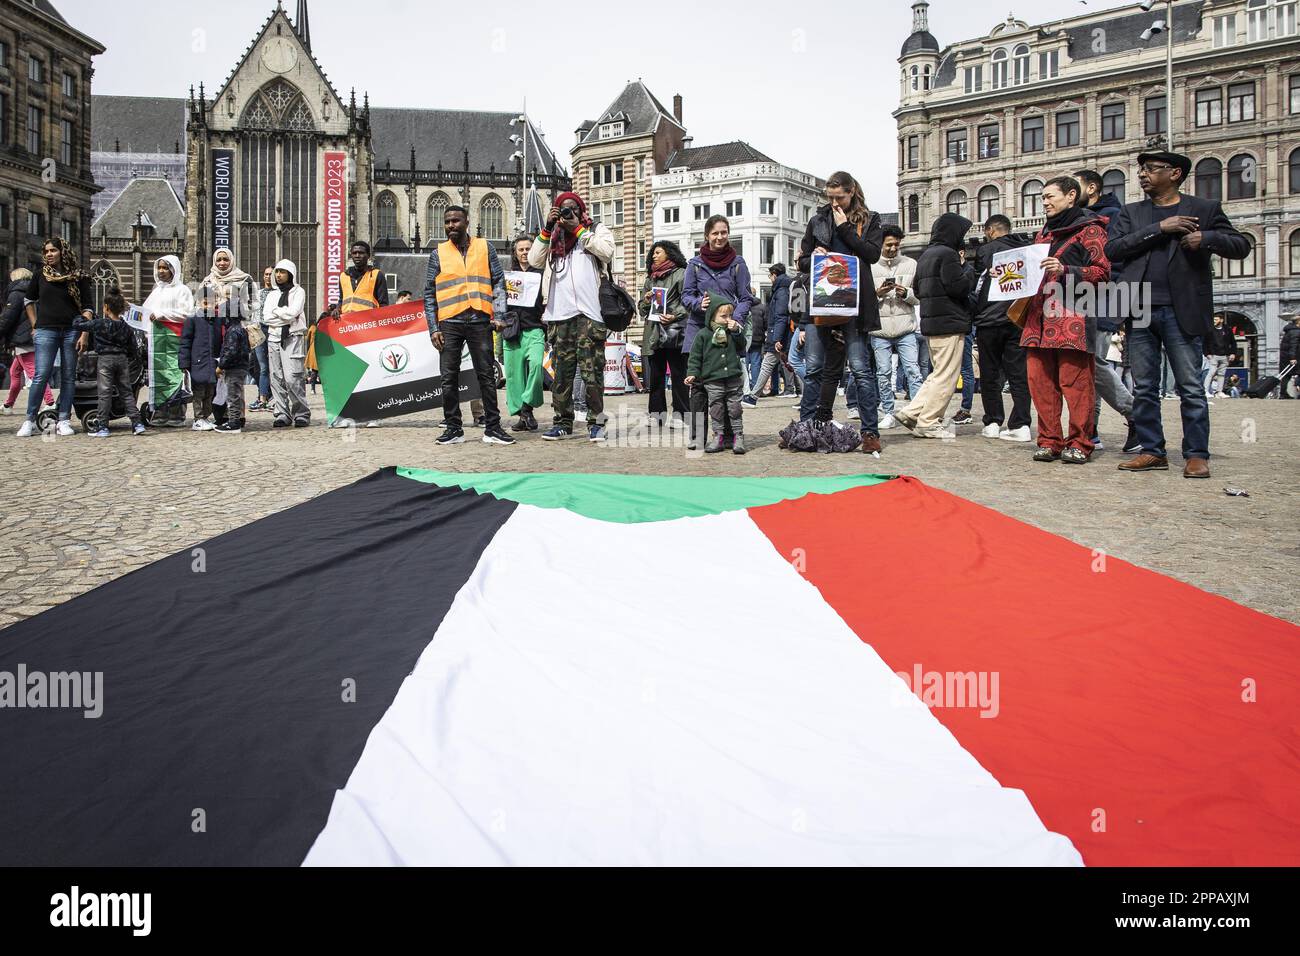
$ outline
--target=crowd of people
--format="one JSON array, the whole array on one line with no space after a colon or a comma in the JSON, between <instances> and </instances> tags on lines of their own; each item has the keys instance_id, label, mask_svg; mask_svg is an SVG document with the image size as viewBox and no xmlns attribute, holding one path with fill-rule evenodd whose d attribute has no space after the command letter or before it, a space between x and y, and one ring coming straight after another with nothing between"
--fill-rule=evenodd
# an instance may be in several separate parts
<instances>
[{"instance_id":1,"label":"crowd of people","mask_svg":"<svg viewBox=\"0 0 1300 956\"><path fill-rule=\"evenodd\" d=\"M807 224L794 274L774 263L764 302L721 214L707 219L703 243L690 258L673 241L655 240L647 253L645 285L629 299L643 321L642 355L650 417L665 428L686 430L688 448L744 454L744 413L767 395L797 398L797 419L815 425L831 422L838 395L845 396L864 453L882 453L881 434L902 428L923 439L953 440L958 426L972 422L976 382L983 402L982 437L1036 445L1033 461L1086 464L1100 443L1096 425L1103 400L1127 422L1122 471L1168 469L1160 406L1171 378L1180 403L1185 477L1208 477L1210 399L1241 390L1239 377L1226 377L1241 353L1236 338L1213 311L1211 258L1245 258L1250 247L1216 202L1182 192L1192 162L1180 154L1156 150L1136 157L1144 200L1122 205L1090 169L1050 179L1041 190L1045 222L1035 235L1016 235L1007 216L992 215L975 238L971 221L954 212L939 215L917 260L900 253L905 234L869 208L857 179L842 170L827 178L825 201ZM586 394L585 437L599 443L609 436L603 404L607 313L621 309L610 268L617 241L575 192L560 194L538 235L517 237L504 267L491 243L472 234L468 210L458 205L445 209L446 238L430 251L422 303L444 382L457 381L466 349L480 390L470 414L488 444L511 445L522 432L555 442L575 435L575 391ZM269 411L276 428L302 428L312 423L305 388L319 379L312 338L316 321L388 305L388 290L366 242L357 241L331 310L312 320L294 262L286 259L263 271L260 284L237 266L231 249L216 249L208 275L193 289L182 281L180 262L169 255L157 261L145 314L180 327L178 362L188 388L153 410L154 427L183 426L189 404L195 430L239 433L247 411ZM136 435L146 431L127 370L133 342L121 293L110 292L96 316L88 277L65 241L49 240L38 273L18 269L11 277L0 333L14 353L7 410L28 381L27 415L17 434L32 435L56 364L62 367L55 433L69 436L77 353L92 347L98 362L99 436L107 436L113 396L130 395L123 409ZM808 277L814 255L855 257L862 277L855 315L810 316ZM995 255L1033 244L1047 246L1040 289L1010 302L992 294ZM458 388L443 388L442 446L466 438ZM1300 342L1300 317L1287 317L1281 385L1284 399ZM538 425L548 352L552 367L552 425ZM525 295L506 299L506 272L533 275ZM497 397L497 357L504 367L507 432ZM244 383L258 391L245 408Z\"/></svg>"}]
</instances>

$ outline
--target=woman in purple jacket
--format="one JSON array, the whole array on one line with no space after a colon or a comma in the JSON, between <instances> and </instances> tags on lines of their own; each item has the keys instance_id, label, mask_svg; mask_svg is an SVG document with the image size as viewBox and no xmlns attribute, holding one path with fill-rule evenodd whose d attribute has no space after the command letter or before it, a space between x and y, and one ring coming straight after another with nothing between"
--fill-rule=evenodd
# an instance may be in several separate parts
<instances>
[{"instance_id":1,"label":"woman in purple jacket","mask_svg":"<svg viewBox=\"0 0 1300 956\"><path fill-rule=\"evenodd\" d=\"M705 315L710 303L710 295L720 294L735 303L734 320L744 326L755 300L751 288L750 272L743 258L737 254L729 239L729 221L723 215L714 215L706 221L705 240L698 254L689 261L686 270L680 302L690 311L683 334L682 351L688 354L696 335L705 327ZM707 436L707 398L702 387L692 386L690 392L689 449L701 447ZM730 447L734 441L728 420L722 436L724 447Z\"/></svg>"}]
</instances>

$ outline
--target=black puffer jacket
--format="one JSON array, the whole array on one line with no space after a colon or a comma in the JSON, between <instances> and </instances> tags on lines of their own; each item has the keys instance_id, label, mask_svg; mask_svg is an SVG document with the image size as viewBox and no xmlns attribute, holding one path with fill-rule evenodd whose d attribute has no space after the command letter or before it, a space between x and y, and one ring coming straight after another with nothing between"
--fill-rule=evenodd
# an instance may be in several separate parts
<instances>
[{"instance_id":1,"label":"black puffer jacket","mask_svg":"<svg viewBox=\"0 0 1300 956\"><path fill-rule=\"evenodd\" d=\"M1300 326L1293 322L1284 327L1281 337L1280 347L1281 369L1290 363L1300 358Z\"/></svg>"},{"instance_id":2,"label":"black puffer jacket","mask_svg":"<svg viewBox=\"0 0 1300 956\"><path fill-rule=\"evenodd\" d=\"M883 228L879 213L870 212L860 236L851 222L835 227L830 203L817 210L810 220L801 244L798 266L800 272L806 274L810 270L812 253L819 246L832 251L856 256L859 260L860 274L869 286L871 279L871 266L879 260L883 244ZM881 326L878 302L873 294L861 294L860 309L857 322L859 328L867 332L880 330Z\"/></svg>"},{"instance_id":3,"label":"black puffer jacket","mask_svg":"<svg viewBox=\"0 0 1300 956\"><path fill-rule=\"evenodd\" d=\"M33 348L33 343L31 324L27 319L25 313L25 297L29 284L29 280L21 279L11 283L8 289L5 305L0 313L0 346L7 345L14 348Z\"/></svg>"},{"instance_id":4,"label":"black puffer jacket","mask_svg":"<svg viewBox=\"0 0 1300 956\"><path fill-rule=\"evenodd\" d=\"M925 335L965 335L972 329L968 299L974 283L962 266L958 252L972 221L953 213L944 213L933 224L930 244L919 257L914 287L920 304L920 332Z\"/></svg>"}]
</instances>

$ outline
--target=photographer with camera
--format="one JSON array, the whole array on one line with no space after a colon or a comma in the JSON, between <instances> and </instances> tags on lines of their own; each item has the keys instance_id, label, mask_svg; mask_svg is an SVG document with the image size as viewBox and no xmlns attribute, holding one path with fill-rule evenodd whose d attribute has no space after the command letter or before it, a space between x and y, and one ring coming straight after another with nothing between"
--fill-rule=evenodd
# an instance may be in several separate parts
<instances>
[{"instance_id":1,"label":"photographer with camera","mask_svg":"<svg viewBox=\"0 0 1300 956\"><path fill-rule=\"evenodd\" d=\"M606 327L603 322L599 297L601 275L613 257L616 242L607 226L592 221L582 199L575 192L562 193L549 213L544 227L527 254L530 267L544 269L543 286L548 291L544 316L548 342L554 350L553 425L541 438L552 441L572 437L574 420L573 393L575 374L580 374L586 386L588 437L591 442L604 442L606 435L603 403Z\"/></svg>"}]
</instances>

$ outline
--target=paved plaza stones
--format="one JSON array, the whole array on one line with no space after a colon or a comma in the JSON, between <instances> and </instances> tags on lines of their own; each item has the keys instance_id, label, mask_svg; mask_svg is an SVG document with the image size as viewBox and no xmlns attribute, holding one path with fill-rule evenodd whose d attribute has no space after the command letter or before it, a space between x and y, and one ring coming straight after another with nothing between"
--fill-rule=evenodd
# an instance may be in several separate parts
<instances>
[{"instance_id":1,"label":"paved plaza stones","mask_svg":"<svg viewBox=\"0 0 1300 956\"><path fill-rule=\"evenodd\" d=\"M680 432L654 433L637 425L644 415L646 396L606 397L615 435L604 447L583 441L544 442L533 432L509 448L481 444L473 428L465 445L435 447L438 415L427 413L386 422L378 429L327 430L318 394L311 429L272 430L269 415L252 413L247 431L238 437L169 429L133 439L119 426L108 440L15 438L21 416L0 417L0 457L8 489L0 519L0 628L35 614L159 558L361 478L384 465L400 465L463 471L553 471L705 475L803 475L868 472L909 475L1114 557L1153 569L1270 614L1300 623L1300 402L1217 399L1212 409L1211 480L1185 480L1175 451L1168 472L1131 475L1116 472L1124 425L1106 408L1101 431L1108 447L1084 467L1030 462L1033 446L980 438L978 398L974 425L961 427L956 442L920 441L900 429L884 433L884 456L796 454L778 449L776 433L793 415L789 400L768 398L744 414L749 455L688 453ZM880 553L864 526L863 587L910 591L919 600L942 599L946 581L925 579L919 555ZM1044 602L1043 614L1071 614L1086 623L1089 609L1062 595L1059 602ZM1170 449L1179 447L1178 403L1165 401L1163 409ZM617 543L611 542L608 571L618 577ZM1224 486L1245 489L1250 497L1228 497ZM1043 597L1008 594L1008 602ZM732 559L743 578L743 555Z\"/></svg>"}]
</instances>

